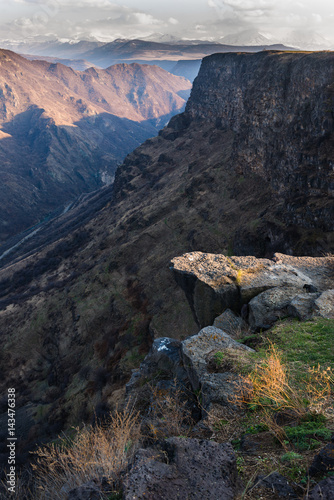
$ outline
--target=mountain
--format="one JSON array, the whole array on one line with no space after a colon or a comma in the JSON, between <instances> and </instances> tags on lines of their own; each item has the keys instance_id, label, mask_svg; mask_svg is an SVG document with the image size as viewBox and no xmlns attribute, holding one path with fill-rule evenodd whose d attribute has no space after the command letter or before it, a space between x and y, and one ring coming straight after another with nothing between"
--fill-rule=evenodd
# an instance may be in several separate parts
<instances>
[{"instance_id":1,"label":"mountain","mask_svg":"<svg viewBox=\"0 0 334 500\"><path fill-rule=\"evenodd\" d=\"M178 40L174 37L162 35L158 33L142 39L116 39L108 43L93 41L82 41L64 42L59 40L44 42L37 41L33 42L7 43L3 46L21 53L41 56L54 57L67 60L66 64L76 69L78 64L77 60L85 60L91 65L105 68L118 63L129 63L152 64L157 65L170 72L178 61L200 61L203 57L216 53L235 52L242 51L255 52L267 49L278 50L290 50L292 47L277 44L262 35L252 31L247 31L231 39L231 43L225 43L197 40ZM178 69L178 74L187 77L189 65L187 68L181 64ZM179 71L183 66L185 70L184 74ZM73 65L69 60L74 60ZM237 40L240 35L241 39Z\"/></svg>"},{"instance_id":2,"label":"mountain","mask_svg":"<svg viewBox=\"0 0 334 500\"><path fill-rule=\"evenodd\" d=\"M165 124L172 115L180 111L184 105L191 85L189 81L166 72L159 67L121 64L102 70L92 68L80 73L66 66L40 61L29 61L10 51L0 51L0 170L2 181L0 187L1 204L0 213L0 242L34 224L61 205L69 202L82 193L94 190L113 180L115 169L125 156L147 138L156 135L158 129Z\"/></svg>"},{"instance_id":3,"label":"mountain","mask_svg":"<svg viewBox=\"0 0 334 500\"><path fill-rule=\"evenodd\" d=\"M286 42L301 50L319 51L320 50L328 50L333 48L333 43L321 35L311 30L307 30L296 30L292 32L285 38Z\"/></svg>"},{"instance_id":4,"label":"mountain","mask_svg":"<svg viewBox=\"0 0 334 500\"><path fill-rule=\"evenodd\" d=\"M192 251L244 255L269 256L276 251L298 255L333 252L334 240L333 188L334 116L333 93L334 53L269 52L217 54L204 59L184 113L175 116L157 137L148 140L128 156L117 170L114 184L90 195L64 213L36 228L1 260L0 283L0 330L2 335L1 368L1 390L14 386L19 395L15 418L21 439L17 449L18 460L24 460L24 451L45 439L50 440L62 430L114 409L124 396L124 386L145 355L154 338L163 337L185 338L199 330L185 297L175 282L169 266L171 258ZM190 302L193 295L194 280L184 278L184 288ZM2 401L0 420L5 433L7 418L7 401ZM7 458L5 445L0 451Z\"/></svg>"},{"instance_id":5,"label":"mountain","mask_svg":"<svg viewBox=\"0 0 334 500\"><path fill-rule=\"evenodd\" d=\"M75 70L79 71L83 71L93 66L87 61L83 59L63 59L55 57L24 54L19 54L27 59L32 61L36 60L40 60L55 64L59 63L70 67ZM96 69L101 69L100 67L96 67Z\"/></svg>"},{"instance_id":6,"label":"mountain","mask_svg":"<svg viewBox=\"0 0 334 500\"><path fill-rule=\"evenodd\" d=\"M201 64L201 60L195 60L197 59L193 60L181 60L176 63L169 71L169 72L178 76L182 76L193 82L195 78L198 74Z\"/></svg>"},{"instance_id":7,"label":"mountain","mask_svg":"<svg viewBox=\"0 0 334 500\"><path fill-rule=\"evenodd\" d=\"M274 50L288 50L289 48L282 45L262 45L246 46L226 45L219 43L210 43L200 42L195 44L184 41L177 43L163 43L141 40L117 40L95 48L81 55L83 58L88 60L103 67L112 63L129 61L144 62L153 61L157 64L161 61L173 61L195 59L201 59L206 56L216 53L235 52L241 51L255 52L263 50L270 47Z\"/></svg>"},{"instance_id":8,"label":"mountain","mask_svg":"<svg viewBox=\"0 0 334 500\"><path fill-rule=\"evenodd\" d=\"M93 49L104 45L104 42L83 40L79 41L72 41L53 40L43 41L32 39L33 40L16 41L6 40L2 40L0 46L8 50L16 52L33 54L34 55L55 57L69 59L81 59L81 54Z\"/></svg>"},{"instance_id":9,"label":"mountain","mask_svg":"<svg viewBox=\"0 0 334 500\"><path fill-rule=\"evenodd\" d=\"M247 30L237 33L228 35L221 37L219 41L223 44L243 46L248 45L254 46L259 45L267 45L267 46L278 42L269 35L262 34L255 30L251 29Z\"/></svg>"}]
</instances>

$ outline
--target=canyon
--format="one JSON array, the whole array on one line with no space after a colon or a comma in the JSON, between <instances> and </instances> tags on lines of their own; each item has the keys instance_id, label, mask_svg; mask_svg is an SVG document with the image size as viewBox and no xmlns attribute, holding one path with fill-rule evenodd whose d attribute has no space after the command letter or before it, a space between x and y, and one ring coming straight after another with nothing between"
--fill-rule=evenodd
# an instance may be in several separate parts
<instances>
[{"instance_id":1,"label":"canyon","mask_svg":"<svg viewBox=\"0 0 334 500\"><path fill-rule=\"evenodd\" d=\"M81 73L65 66L41 61L29 61L13 52L1 50L0 55L0 165L1 177L0 242L35 224L60 207L68 204L81 194L93 191L113 181L115 170L124 157L146 139L155 135L172 115L183 110L191 85L185 78L172 75L158 67L120 64L104 70L91 68Z\"/></svg>"}]
</instances>

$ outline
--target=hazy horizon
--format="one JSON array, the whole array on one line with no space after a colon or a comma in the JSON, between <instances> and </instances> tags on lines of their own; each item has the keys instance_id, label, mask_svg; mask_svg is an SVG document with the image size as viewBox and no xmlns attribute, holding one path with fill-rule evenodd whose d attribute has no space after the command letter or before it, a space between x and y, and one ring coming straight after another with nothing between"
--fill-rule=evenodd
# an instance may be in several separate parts
<instances>
[{"instance_id":1,"label":"hazy horizon","mask_svg":"<svg viewBox=\"0 0 334 500\"><path fill-rule=\"evenodd\" d=\"M96 40L107 42L119 38L135 38L146 37L156 33L185 39L220 40L225 36L248 32L250 39L259 32L274 42L296 42L309 43L327 48L334 46L334 36L332 27L334 19L334 9L331 2L320 0L315 4L309 0L302 0L292 4L286 0L185 0L181 2L174 0L155 3L151 0L113 2L108 0L46 0L0 0L1 8L0 39L13 41L62 39L67 40Z\"/></svg>"}]
</instances>

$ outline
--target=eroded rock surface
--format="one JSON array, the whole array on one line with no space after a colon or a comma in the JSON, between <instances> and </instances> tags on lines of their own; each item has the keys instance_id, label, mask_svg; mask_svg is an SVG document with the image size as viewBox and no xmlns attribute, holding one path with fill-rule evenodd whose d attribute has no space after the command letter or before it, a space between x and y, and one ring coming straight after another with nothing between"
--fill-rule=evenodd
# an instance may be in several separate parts
<instances>
[{"instance_id":1,"label":"eroded rock surface","mask_svg":"<svg viewBox=\"0 0 334 500\"><path fill-rule=\"evenodd\" d=\"M124 500L183 500L188 498L195 500L231 500L235 498L238 487L236 460L231 444L219 444L215 442L203 440L178 438L170 438L163 443L160 450L152 448L139 451L132 468L125 481Z\"/></svg>"}]
</instances>

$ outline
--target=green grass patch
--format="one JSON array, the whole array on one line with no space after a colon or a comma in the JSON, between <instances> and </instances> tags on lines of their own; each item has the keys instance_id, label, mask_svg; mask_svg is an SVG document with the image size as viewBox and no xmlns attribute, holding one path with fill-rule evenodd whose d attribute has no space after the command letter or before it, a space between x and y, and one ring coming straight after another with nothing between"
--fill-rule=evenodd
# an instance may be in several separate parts
<instances>
[{"instance_id":1,"label":"green grass patch","mask_svg":"<svg viewBox=\"0 0 334 500\"><path fill-rule=\"evenodd\" d=\"M324 423L317 421L306 421L294 427L284 427L284 431L290 443L292 443L298 450L303 451L319 448L324 442L330 441L332 433L330 430L325 427Z\"/></svg>"},{"instance_id":2,"label":"green grass patch","mask_svg":"<svg viewBox=\"0 0 334 500\"><path fill-rule=\"evenodd\" d=\"M278 350L283 353L283 360L289 367L291 375L297 380L303 378L310 367L319 367L325 368L330 367L334 370L334 320L322 318L316 318L316 319L304 322L289 319L279 322L270 330L266 334L255 358L264 358L270 343L275 344Z\"/></svg>"}]
</instances>

